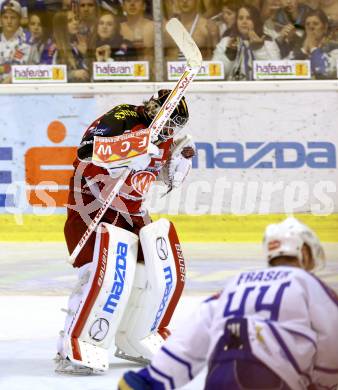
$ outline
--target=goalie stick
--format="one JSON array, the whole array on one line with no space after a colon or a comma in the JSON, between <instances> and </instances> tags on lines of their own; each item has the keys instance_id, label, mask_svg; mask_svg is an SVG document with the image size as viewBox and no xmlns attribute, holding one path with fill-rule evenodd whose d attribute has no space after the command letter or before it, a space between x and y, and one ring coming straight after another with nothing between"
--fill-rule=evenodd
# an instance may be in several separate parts
<instances>
[{"instance_id":1,"label":"goalie stick","mask_svg":"<svg viewBox=\"0 0 338 390\"><path fill-rule=\"evenodd\" d=\"M177 106L181 98L183 97L186 90L193 80L199 71L202 63L202 56L200 51L193 39L178 19L172 18L166 23L166 29L177 45L187 60L187 64L182 75L161 107L149 127L151 136L150 137L151 141L156 140L160 132ZM76 258L99 223L102 217L108 209L130 173L130 169L126 168L121 175L115 186L108 196L103 204L90 224L72 253L69 258L69 262L73 264Z\"/></svg>"}]
</instances>

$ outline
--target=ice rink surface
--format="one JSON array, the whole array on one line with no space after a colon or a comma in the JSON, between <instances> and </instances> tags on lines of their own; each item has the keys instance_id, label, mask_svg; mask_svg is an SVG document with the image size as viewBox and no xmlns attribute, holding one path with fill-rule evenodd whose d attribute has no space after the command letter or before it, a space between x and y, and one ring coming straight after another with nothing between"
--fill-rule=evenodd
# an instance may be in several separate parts
<instances>
[{"instance_id":1,"label":"ice rink surface","mask_svg":"<svg viewBox=\"0 0 338 390\"><path fill-rule=\"evenodd\" d=\"M67 297L76 279L76 273L66 261L67 255L65 245L60 243L0 243L0 390L114 390L122 373L129 369L138 369L137 365L112 357L109 371L105 374L87 377L59 376L54 373L53 360L57 335L63 325L64 313L59 309L66 307ZM208 244L183 244L187 270L187 281L184 295L174 315L171 328L179 326L189 319L189 314L205 297L221 289L225 280L243 270L258 268L264 266L260 244L221 244L212 243ZM327 267L317 274L338 292L338 244L326 244ZM198 390L203 388L203 373L183 389Z\"/></svg>"}]
</instances>

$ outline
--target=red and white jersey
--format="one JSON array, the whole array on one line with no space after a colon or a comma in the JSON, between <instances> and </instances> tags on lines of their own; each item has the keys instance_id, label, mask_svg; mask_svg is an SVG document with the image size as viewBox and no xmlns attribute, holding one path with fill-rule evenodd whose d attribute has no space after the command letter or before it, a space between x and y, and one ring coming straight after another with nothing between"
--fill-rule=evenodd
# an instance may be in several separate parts
<instances>
[{"instance_id":1,"label":"red and white jersey","mask_svg":"<svg viewBox=\"0 0 338 390\"><path fill-rule=\"evenodd\" d=\"M145 212L142 208L143 202L152 184L158 177L163 167L170 157L173 140L171 139L158 145L159 151L159 156L153 157L145 170L139 171L132 171L127 178L118 195L111 205L111 209L137 216L143 215ZM77 191L87 195L91 195L103 203L112 188L111 186L114 181L109 175L107 171L103 168L90 163L80 162L77 158L74 164L74 176L70 183L70 191ZM77 180L73 178L77 175L82 176Z\"/></svg>"},{"instance_id":2,"label":"red and white jersey","mask_svg":"<svg viewBox=\"0 0 338 390\"><path fill-rule=\"evenodd\" d=\"M4 66L5 65L18 65L27 64L28 62L31 47L27 42L27 38L25 32L20 26L15 33L10 39L6 39L3 33L0 34L0 64ZM10 67L5 66L3 71L1 75L1 79L5 78L5 75L10 73Z\"/></svg>"},{"instance_id":3,"label":"red and white jersey","mask_svg":"<svg viewBox=\"0 0 338 390\"><path fill-rule=\"evenodd\" d=\"M163 383L165 388L180 387L187 383L204 368L224 330L227 319L234 317L245 317L248 321L248 332L252 353L278 375L294 390L306 390L310 383L317 385L317 389L336 389L338 382L338 299L336 294L312 274L298 268L282 266L241 273L236 277L231 279L221 294L206 301L199 308L186 322L184 327L177 330L168 339L147 368L152 378Z\"/></svg>"}]
</instances>

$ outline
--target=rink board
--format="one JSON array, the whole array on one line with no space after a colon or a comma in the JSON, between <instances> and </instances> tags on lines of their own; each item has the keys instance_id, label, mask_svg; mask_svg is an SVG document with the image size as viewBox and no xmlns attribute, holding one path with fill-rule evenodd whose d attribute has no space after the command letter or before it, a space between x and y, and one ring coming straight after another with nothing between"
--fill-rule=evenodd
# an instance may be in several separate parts
<instances>
[{"instance_id":1,"label":"rink board","mask_svg":"<svg viewBox=\"0 0 338 390\"><path fill-rule=\"evenodd\" d=\"M261 267L263 263L260 243L265 225L282 219L285 213L300 212L299 218L313 228L325 243L329 267L319 275L338 292L338 271L337 246L338 234L338 213L336 148L338 144L337 119L338 82L309 82L296 83L195 83L188 94L191 118L188 130L193 135L197 150L192 173L184 187L161 199L164 189L157 186L151 194L149 206L152 212L163 216L169 213L176 226L181 240L192 244L183 243L187 261L187 289L173 321L179 320L211 292L219 290L225 280L242 270ZM67 255L63 234L65 207L32 208L42 199L27 196L39 189L53 191L59 203L65 203L72 159L84 129L96 117L116 104L124 102L138 104L159 89L173 84L107 83L95 85L44 86L19 86L7 85L0 92L1 141L0 152L0 242L0 290L0 306L6 315L0 326L0 388L14 390L33 389L106 390L114 388L123 372L136 366L122 361L113 361L107 375L87 378L61 377L54 374L52 359L55 353L55 341L65 314L59 309L66 306L66 296L76 280L75 273L66 261ZM201 377L198 384L191 384L186 390L203 388ZM52 244L36 241L59 241ZM199 243L218 242L211 245ZM42 213L54 215L38 216Z\"/></svg>"},{"instance_id":2,"label":"rink board","mask_svg":"<svg viewBox=\"0 0 338 390\"><path fill-rule=\"evenodd\" d=\"M337 158L338 133L336 127L338 120L337 108L338 94L337 82L305 82L194 83L187 93L191 118L185 130L192 134L197 151L192 170L183 187L171 192L168 196L161 197L167 188L154 185L146 203L153 214L258 214L293 213L330 214L338 212L337 185L338 181ZM103 86L93 85L46 88L41 86L13 88L9 86L0 91L1 143L0 150L0 213L13 213L34 214L38 208L47 214L65 214L69 178L72 173L72 163L84 130L96 118L120 103L140 104L158 88L169 87L174 84L142 84L115 83ZM122 109L121 115L131 115Z\"/></svg>"}]
</instances>

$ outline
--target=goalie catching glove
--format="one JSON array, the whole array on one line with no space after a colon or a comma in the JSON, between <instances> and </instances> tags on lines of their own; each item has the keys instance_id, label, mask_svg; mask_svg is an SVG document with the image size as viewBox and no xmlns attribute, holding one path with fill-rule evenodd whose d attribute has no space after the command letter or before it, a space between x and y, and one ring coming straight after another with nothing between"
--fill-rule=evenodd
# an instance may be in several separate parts
<instances>
[{"instance_id":1,"label":"goalie catching glove","mask_svg":"<svg viewBox=\"0 0 338 390\"><path fill-rule=\"evenodd\" d=\"M191 139L188 135L176 141L173 148L171 157L164 168L162 177L165 184L169 187L169 191L174 188L179 187L183 182L189 173L192 167L192 158L195 154L195 150L194 145L191 141Z\"/></svg>"},{"instance_id":2,"label":"goalie catching glove","mask_svg":"<svg viewBox=\"0 0 338 390\"><path fill-rule=\"evenodd\" d=\"M173 158L171 159L169 164L168 171L168 177L166 181L165 182L168 186L172 188L176 188L180 186L181 185L188 174L192 166L191 160L185 158L181 155L180 155Z\"/></svg>"}]
</instances>

